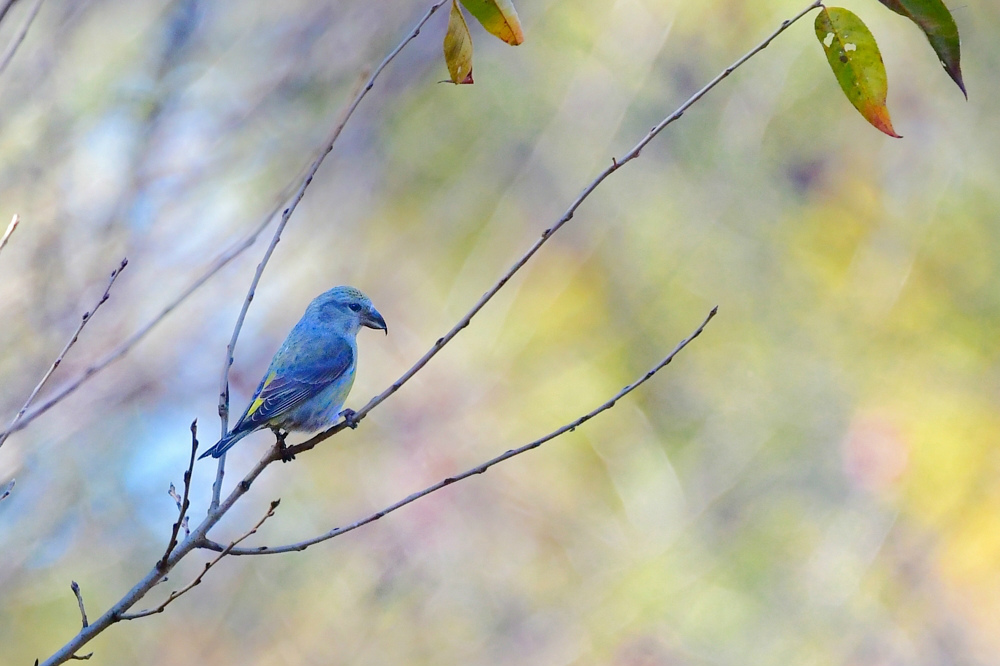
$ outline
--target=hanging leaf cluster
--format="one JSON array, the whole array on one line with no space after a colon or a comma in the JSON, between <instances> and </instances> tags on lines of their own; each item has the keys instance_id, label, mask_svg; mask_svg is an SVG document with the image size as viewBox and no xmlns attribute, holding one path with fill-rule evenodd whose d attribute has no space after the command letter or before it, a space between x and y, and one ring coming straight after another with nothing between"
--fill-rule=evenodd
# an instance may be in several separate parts
<instances>
[{"instance_id":1,"label":"hanging leaf cluster","mask_svg":"<svg viewBox=\"0 0 1000 666\"><path fill-rule=\"evenodd\" d=\"M839 85L848 99L869 123L889 136L901 138L893 129L886 103L888 86L885 68L875 38L858 16L843 8L821 6L815 21L815 31ZM879 0L884 6L914 22L924 33L947 73L967 97L960 66L960 41L957 25L942 0Z\"/></svg>"},{"instance_id":2,"label":"hanging leaf cluster","mask_svg":"<svg viewBox=\"0 0 1000 666\"><path fill-rule=\"evenodd\" d=\"M443 51L451 82L458 84L474 84L472 72L473 43L461 5L490 33L508 44L515 46L520 44L525 40L516 10L510 0L452 0L448 26L443 43Z\"/></svg>"},{"instance_id":3,"label":"hanging leaf cluster","mask_svg":"<svg viewBox=\"0 0 1000 666\"><path fill-rule=\"evenodd\" d=\"M820 5L815 22L815 32L837 81L847 98L869 123L889 136L900 138L893 127L887 105L888 82L885 67L875 38L861 19L848 9ZM451 82L458 84L473 84L473 42L463 7L491 34L511 45L522 44L524 37L518 16L511 0L452 0L447 30L443 42L443 51ZM946 72L967 97L960 64L960 41L958 27L943 0L878 0L882 5L913 22L925 35Z\"/></svg>"}]
</instances>

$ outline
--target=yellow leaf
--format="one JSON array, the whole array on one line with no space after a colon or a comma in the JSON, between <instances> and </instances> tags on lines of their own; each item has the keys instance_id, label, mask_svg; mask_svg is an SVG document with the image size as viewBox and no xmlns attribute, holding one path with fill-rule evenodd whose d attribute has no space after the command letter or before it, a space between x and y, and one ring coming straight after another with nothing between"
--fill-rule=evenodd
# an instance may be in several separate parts
<instances>
[{"instance_id":1,"label":"yellow leaf","mask_svg":"<svg viewBox=\"0 0 1000 666\"><path fill-rule=\"evenodd\" d=\"M453 0L447 31L443 43L444 55L452 82L458 84L473 84L472 65L473 48L471 36L463 14L458 4L457 0Z\"/></svg>"},{"instance_id":2,"label":"yellow leaf","mask_svg":"<svg viewBox=\"0 0 1000 666\"><path fill-rule=\"evenodd\" d=\"M516 10L510 0L460 0L466 9L480 22L487 31L507 43L514 46L521 44L524 40L524 36Z\"/></svg>"}]
</instances>

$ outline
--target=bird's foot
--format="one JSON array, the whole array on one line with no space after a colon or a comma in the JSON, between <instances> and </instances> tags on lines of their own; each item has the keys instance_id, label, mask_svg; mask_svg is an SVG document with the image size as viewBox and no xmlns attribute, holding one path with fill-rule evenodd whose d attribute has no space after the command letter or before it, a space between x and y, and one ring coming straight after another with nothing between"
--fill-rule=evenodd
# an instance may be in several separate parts
<instances>
[{"instance_id":1,"label":"bird's foot","mask_svg":"<svg viewBox=\"0 0 1000 666\"><path fill-rule=\"evenodd\" d=\"M281 429L273 429L276 439L276 444L279 450L280 458L283 463L289 462L295 459L294 454L289 453L285 441L288 435L288 432Z\"/></svg>"},{"instance_id":2,"label":"bird's foot","mask_svg":"<svg viewBox=\"0 0 1000 666\"><path fill-rule=\"evenodd\" d=\"M356 429L358 426L358 422L355 417L356 415L355 411L351 409L344 409L340 414L341 417L343 417L345 424L352 429Z\"/></svg>"}]
</instances>

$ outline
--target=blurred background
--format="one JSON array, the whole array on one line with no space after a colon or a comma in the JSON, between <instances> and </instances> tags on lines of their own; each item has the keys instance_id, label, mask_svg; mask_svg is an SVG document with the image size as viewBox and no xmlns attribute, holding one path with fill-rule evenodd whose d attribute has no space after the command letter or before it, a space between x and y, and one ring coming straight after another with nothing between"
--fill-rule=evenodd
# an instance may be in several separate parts
<instances>
[{"instance_id":1,"label":"blurred background","mask_svg":"<svg viewBox=\"0 0 1000 666\"><path fill-rule=\"evenodd\" d=\"M227 560L162 615L114 627L86 647L100 664L989 664L1000 654L1000 224L1000 4L974 0L952 8L961 32L968 103L945 74L917 27L872 0L844 0L874 31L887 65L895 141L870 128L840 93L807 17L707 96L587 201L575 217L443 353L364 422L287 465L273 465L211 535L223 543L246 531L278 496L283 503L251 544L282 545L356 520L432 483L545 433L597 406L665 355L718 303L719 315L673 365L609 412L567 436L338 539L297 554ZM0 220L23 219L0 258L0 409L7 424L125 256L130 264L49 385L54 391L142 327L227 250L258 227L313 157L360 80L406 33L431 3L350 1L48 1L0 81ZM362 331L360 371L348 406L358 408L407 369L561 213L591 178L708 80L808 3L803 1L521 0L526 43L511 49L473 24L475 86L449 86L440 48L448 13L442 10L379 79L292 217L253 301L232 369L233 411L241 412L275 350L313 296L339 283L366 291L389 322L389 336ZM0 447L0 485L16 476L15 492L0 504L0 639L4 663L29 664L52 653L78 631L80 619L69 581L79 581L92 619L120 598L161 556L176 510L167 488L181 483L195 418L204 448L218 438L217 396L226 343L273 226L225 267L125 356ZM265 432L244 440L229 456L227 491L272 441ZM138 607L151 607L199 573L211 554L195 553ZM215 465L202 461L194 472L192 521L207 510ZM23 0L0 25L0 45L7 45L32 6Z\"/></svg>"}]
</instances>

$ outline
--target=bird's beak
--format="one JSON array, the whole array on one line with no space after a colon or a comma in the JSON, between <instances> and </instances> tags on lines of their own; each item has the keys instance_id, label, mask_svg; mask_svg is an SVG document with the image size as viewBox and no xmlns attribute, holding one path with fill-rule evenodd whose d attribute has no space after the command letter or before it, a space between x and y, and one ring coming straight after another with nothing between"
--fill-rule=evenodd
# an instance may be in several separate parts
<instances>
[{"instance_id":1,"label":"bird's beak","mask_svg":"<svg viewBox=\"0 0 1000 666\"><path fill-rule=\"evenodd\" d=\"M373 308L371 308L364 311L364 313L361 318L361 324L364 326L375 329L382 330L387 334L387 326L385 321L381 314Z\"/></svg>"}]
</instances>

